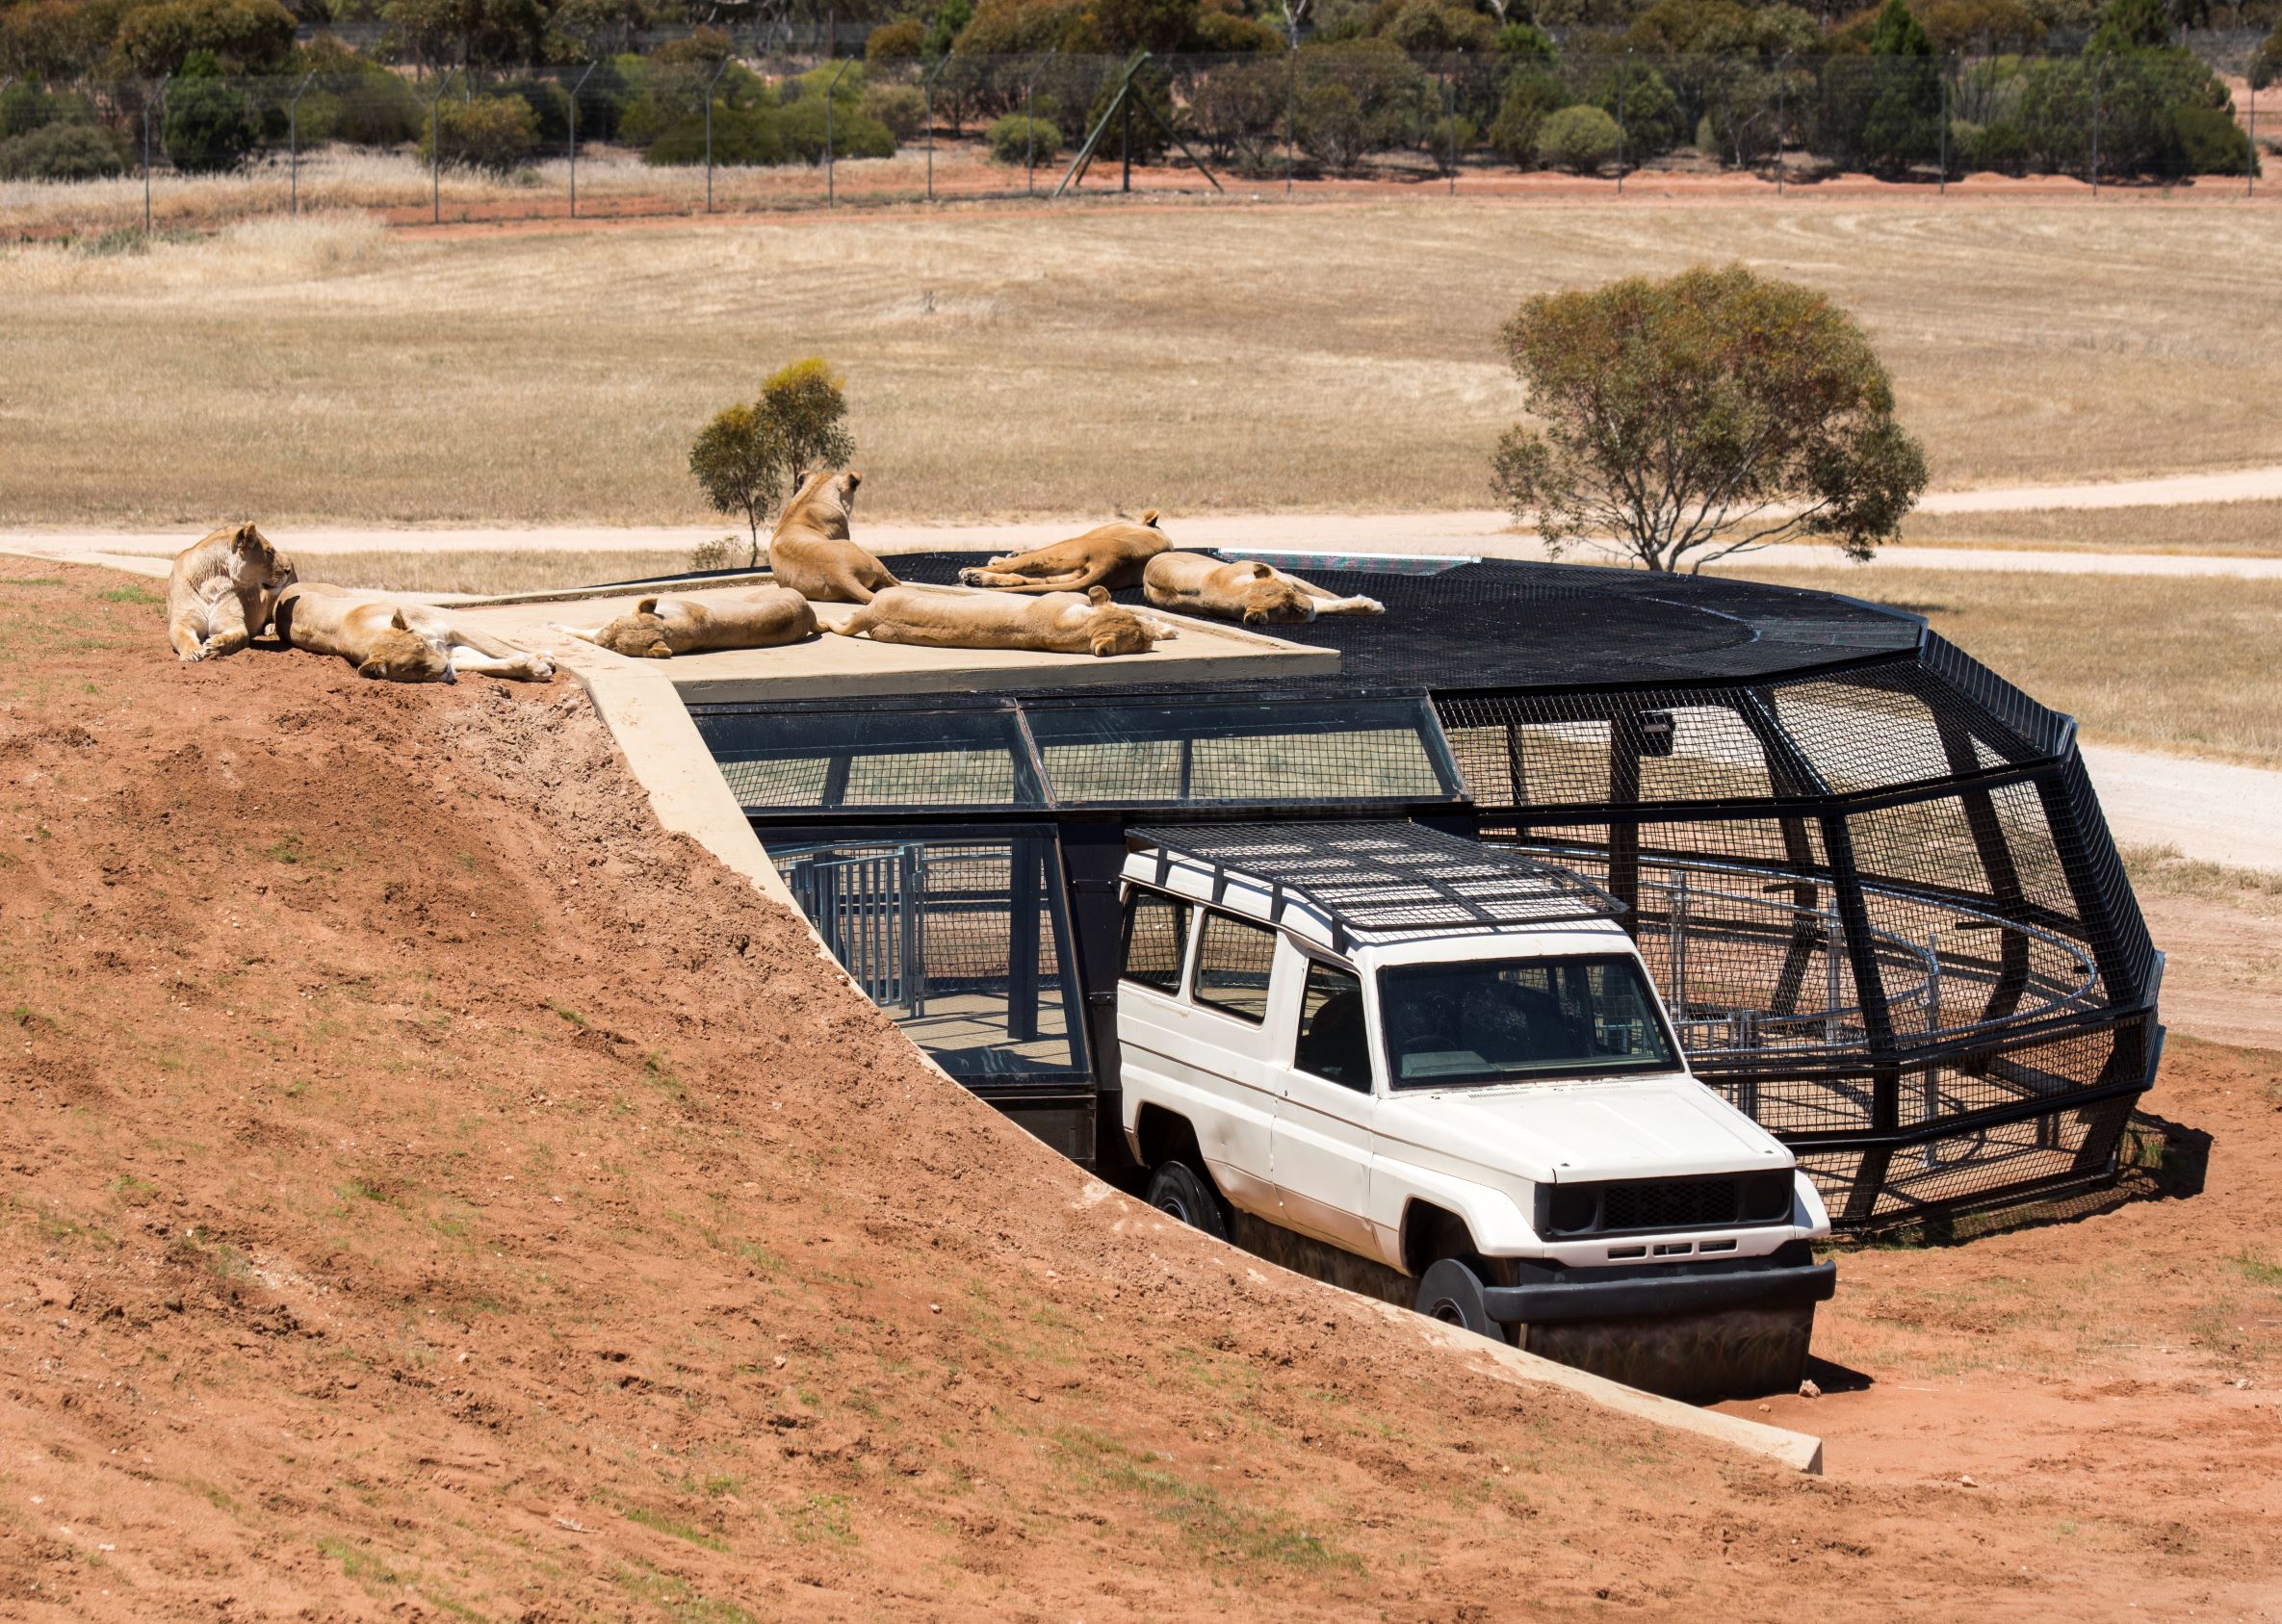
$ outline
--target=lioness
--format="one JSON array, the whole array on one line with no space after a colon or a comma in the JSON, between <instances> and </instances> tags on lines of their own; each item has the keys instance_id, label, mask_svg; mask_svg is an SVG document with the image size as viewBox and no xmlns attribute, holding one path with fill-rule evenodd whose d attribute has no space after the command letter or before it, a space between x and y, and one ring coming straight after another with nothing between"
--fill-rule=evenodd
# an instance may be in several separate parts
<instances>
[{"instance_id":1,"label":"lioness","mask_svg":"<svg viewBox=\"0 0 2282 1624\"><path fill-rule=\"evenodd\" d=\"M275 625L279 640L285 647L337 656L355 665L360 677L406 683L455 683L462 672L528 681L550 681L556 668L547 657L525 652L455 622L448 610L428 606L402 605L382 595L357 592L327 583L306 582L291 585L276 602Z\"/></svg>"},{"instance_id":2,"label":"lioness","mask_svg":"<svg viewBox=\"0 0 2282 1624\"><path fill-rule=\"evenodd\" d=\"M174 558L169 580L168 609L169 642L184 662L221 657L243 649L268 627L277 594L296 580L295 566L249 523L216 529Z\"/></svg>"},{"instance_id":3,"label":"lioness","mask_svg":"<svg viewBox=\"0 0 2282 1624\"><path fill-rule=\"evenodd\" d=\"M899 586L878 593L871 603L830 631L848 637L868 633L874 641L951 648L993 649L1105 656L1149 652L1153 641L1178 635L1175 627L1112 603L1107 589L1097 586L1086 594L1057 593L1029 598L971 596Z\"/></svg>"},{"instance_id":4,"label":"lioness","mask_svg":"<svg viewBox=\"0 0 2282 1624\"><path fill-rule=\"evenodd\" d=\"M817 634L818 623L807 600L794 590L765 586L731 601L704 603L688 599L652 597L639 600L632 612L598 627L583 629L551 622L555 629L625 657L661 658L687 654L783 646Z\"/></svg>"},{"instance_id":5,"label":"lioness","mask_svg":"<svg viewBox=\"0 0 2282 1624\"><path fill-rule=\"evenodd\" d=\"M1375 615L1384 613L1384 606L1369 597L1341 597L1256 560L1223 561L1204 554L1168 552L1148 560L1143 584L1147 601L1157 606L1257 625L1307 622L1323 615Z\"/></svg>"},{"instance_id":6,"label":"lioness","mask_svg":"<svg viewBox=\"0 0 2282 1624\"><path fill-rule=\"evenodd\" d=\"M962 584L1024 592L1085 591L1099 584L1114 590L1140 584L1144 564L1172 546L1157 528L1158 510L1149 509L1138 524L1119 519L1060 542L1025 554L991 558L986 565L961 569Z\"/></svg>"},{"instance_id":7,"label":"lioness","mask_svg":"<svg viewBox=\"0 0 2282 1624\"><path fill-rule=\"evenodd\" d=\"M880 561L849 539L853 500L863 476L854 470L839 473L821 472L804 475L772 533L767 558L776 582L813 601L868 604L876 591L898 584L897 579Z\"/></svg>"}]
</instances>

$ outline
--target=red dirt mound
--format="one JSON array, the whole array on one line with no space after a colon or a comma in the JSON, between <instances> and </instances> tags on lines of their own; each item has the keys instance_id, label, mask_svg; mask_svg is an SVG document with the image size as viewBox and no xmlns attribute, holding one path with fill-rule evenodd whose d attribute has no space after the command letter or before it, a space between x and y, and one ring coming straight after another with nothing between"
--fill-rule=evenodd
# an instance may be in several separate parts
<instances>
[{"instance_id":1,"label":"red dirt mound","mask_svg":"<svg viewBox=\"0 0 2282 1624\"><path fill-rule=\"evenodd\" d=\"M796 921L653 821L577 689L385 687L313 657L258 653L185 668L167 656L155 592L113 575L0 558L0 1099L9 1109L0 1212L13 1245L0 1282L0 1607L32 1617L1093 1616L1217 1617L1235 1610L1424 1619L1595 1609L1767 1611L1776 1597L1841 1616L1950 1610L2027 1617L2064 1590L2081 1615L2257 1600L2278 1565L2270 1512L2176 1536L2216 1502L2193 1475L2117 1496L2096 1537L2055 1551L2066 1483L1809 1481L1597 1411L1562 1393L1496 1385L1351 1299L1232 1254L1105 1190L934 1074L817 959Z\"/></svg>"}]
</instances>

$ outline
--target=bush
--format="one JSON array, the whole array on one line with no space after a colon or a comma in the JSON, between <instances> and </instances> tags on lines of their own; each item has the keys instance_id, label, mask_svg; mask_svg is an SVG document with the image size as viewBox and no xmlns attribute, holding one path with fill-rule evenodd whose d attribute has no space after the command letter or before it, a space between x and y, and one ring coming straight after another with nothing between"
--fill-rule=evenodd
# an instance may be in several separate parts
<instances>
[{"instance_id":1,"label":"bush","mask_svg":"<svg viewBox=\"0 0 2282 1624\"><path fill-rule=\"evenodd\" d=\"M176 79L168 89L160 129L164 151L176 169L192 173L220 172L239 168L261 142L262 117L252 98L236 85L209 72Z\"/></svg>"},{"instance_id":2,"label":"bush","mask_svg":"<svg viewBox=\"0 0 2282 1624\"><path fill-rule=\"evenodd\" d=\"M63 91L44 91L32 84L16 84L0 92L0 139L21 136L46 125L58 123L91 124L97 122L94 106L86 94Z\"/></svg>"},{"instance_id":3,"label":"bush","mask_svg":"<svg viewBox=\"0 0 2282 1624\"><path fill-rule=\"evenodd\" d=\"M531 108L538 140L551 144L566 141L569 134L570 97L564 87L550 80L524 80L506 87L505 93L522 99ZM580 132L589 139L594 139L594 132L589 128Z\"/></svg>"},{"instance_id":4,"label":"bush","mask_svg":"<svg viewBox=\"0 0 2282 1624\"><path fill-rule=\"evenodd\" d=\"M503 172L514 169L529 161L538 147L537 120L530 105L517 94L478 96L464 101L447 95L438 110L436 131L423 134L421 148L423 158L432 161L437 155L431 134L440 135L441 158L444 162Z\"/></svg>"},{"instance_id":5,"label":"bush","mask_svg":"<svg viewBox=\"0 0 2282 1624\"><path fill-rule=\"evenodd\" d=\"M0 180L85 181L121 174L125 167L114 140L103 130L87 124L48 123L12 140L0 140Z\"/></svg>"},{"instance_id":6,"label":"bush","mask_svg":"<svg viewBox=\"0 0 2282 1624\"><path fill-rule=\"evenodd\" d=\"M735 106L715 100L713 126L713 158L715 166L736 167L775 165L786 161L786 148L776 130L771 110L762 106ZM706 128L701 111L686 113L659 133L643 155L646 164L661 167L703 165L706 157Z\"/></svg>"},{"instance_id":7,"label":"bush","mask_svg":"<svg viewBox=\"0 0 2282 1624\"><path fill-rule=\"evenodd\" d=\"M117 30L117 50L135 73L148 78L184 70L192 56L209 52L219 64L243 73L280 67L293 45L297 24L293 14L275 0L165 0L129 12Z\"/></svg>"},{"instance_id":8,"label":"bush","mask_svg":"<svg viewBox=\"0 0 2282 1624\"><path fill-rule=\"evenodd\" d=\"M925 40L926 26L923 20L916 17L905 17L874 28L867 39L866 55L869 60L906 60L920 57Z\"/></svg>"},{"instance_id":9,"label":"bush","mask_svg":"<svg viewBox=\"0 0 2282 1624\"><path fill-rule=\"evenodd\" d=\"M899 145L922 134L926 116L926 97L918 87L897 85L874 85L866 90L859 104L860 113L886 127Z\"/></svg>"},{"instance_id":10,"label":"bush","mask_svg":"<svg viewBox=\"0 0 2282 1624\"><path fill-rule=\"evenodd\" d=\"M896 149L895 139L885 125L870 117L844 97L833 97L830 136L835 159L892 157ZM826 97L821 94L808 94L777 111L775 130L788 155L812 163L821 163L826 152Z\"/></svg>"},{"instance_id":11,"label":"bush","mask_svg":"<svg viewBox=\"0 0 2282 1624\"><path fill-rule=\"evenodd\" d=\"M1545 116L1540 126L1534 154L1541 166L1565 169L1576 174L1595 174L1618 157L1621 134L1615 119L1595 106L1578 105L1558 110Z\"/></svg>"},{"instance_id":12,"label":"bush","mask_svg":"<svg viewBox=\"0 0 2282 1624\"><path fill-rule=\"evenodd\" d=\"M1201 13L1197 23L1195 43L1199 51L1218 55L1234 55L1282 52L1287 46L1284 32L1266 22L1232 12L1208 10Z\"/></svg>"},{"instance_id":13,"label":"bush","mask_svg":"<svg viewBox=\"0 0 2282 1624\"><path fill-rule=\"evenodd\" d=\"M1490 145L1513 163L1526 168L1538 162L1537 147L1539 131L1547 116L1570 104L1567 88L1551 74L1533 68L1522 68L1509 77L1498 112L1486 133Z\"/></svg>"},{"instance_id":14,"label":"bush","mask_svg":"<svg viewBox=\"0 0 2282 1624\"><path fill-rule=\"evenodd\" d=\"M1685 142L1691 131L1678 99L1661 73L1644 64L1621 64L1605 76L1590 100L1619 121L1623 142L1621 156L1631 165L1667 153Z\"/></svg>"},{"instance_id":15,"label":"bush","mask_svg":"<svg viewBox=\"0 0 2282 1624\"><path fill-rule=\"evenodd\" d=\"M1062 137L1056 126L1043 119L1014 115L999 119L987 129L984 139L994 158L1008 165L1024 165L1033 146L1035 158L1040 162L1051 161L1061 148Z\"/></svg>"}]
</instances>

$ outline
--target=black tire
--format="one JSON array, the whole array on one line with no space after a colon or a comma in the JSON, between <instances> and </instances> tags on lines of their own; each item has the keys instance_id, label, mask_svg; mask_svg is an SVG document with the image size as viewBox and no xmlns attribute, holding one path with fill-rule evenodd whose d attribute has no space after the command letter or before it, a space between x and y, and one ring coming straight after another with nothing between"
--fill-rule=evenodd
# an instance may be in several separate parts
<instances>
[{"instance_id":1,"label":"black tire","mask_svg":"<svg viewBox=\"0 0 2282 1624\"><path fill-rule=\"evenodd\" d=\"M1153 1172L1146 1199L1149 1205L1219 1240L1228 1241L1231 1227L1228 1209L1209 1177L1182 1160L1165 1160Z\"/></svg>"},{"instance_id":2,"label":"black tire","mask_svg":"<svg viewBox=\"0 0 2282 1624\"><path fill-rule=\"evenodd\" d=\"M1507 1329L1490 1317L1484 1302L1482 1278L1467 1262L1446 1257L1432 1263L1421 1276L1413 1307L1421 1314L1497 1341L1508 1341Z\"/></svg>"}]
</instances>

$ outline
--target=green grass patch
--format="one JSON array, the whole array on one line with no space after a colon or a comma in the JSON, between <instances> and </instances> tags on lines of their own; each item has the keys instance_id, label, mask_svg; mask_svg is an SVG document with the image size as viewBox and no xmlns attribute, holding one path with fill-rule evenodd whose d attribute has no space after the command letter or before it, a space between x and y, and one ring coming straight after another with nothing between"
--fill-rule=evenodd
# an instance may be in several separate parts
<instances>
[{"instance_id":1,"label":"green grass patch","mask_svg":"<svg viewBox=\"0 0 2282 1624\"><path fill-rule=\"evenodd\" d=\"M735 1603L699 1595L681 1578L645 1565L637 1568L621 1568L612 1576L630 1599L670 1624L759 1624L754 1615Z\"/></svg>"},{"instance_id":2,"label":"green grass patch","mask_svg":"<svg viewBox=\"0 0 2282 1624\"><path fill-rule=\"evenodd\" d=\"M132 582L104 590L96 595L103 601L117 604L146 606L162 606L165 602L165 597L139 583Z\"/></svg>"},{"instance_id":3,"label":"green grass patch","mask_svg":"<svg viewBox=\"0 0 2282 1624\"><path fill-rule=\"evenodd\" d=\"M1297 1528L1286 1517L1232 1502L1211 1486L1190 1481L1168 1469L1153 1456L1132 1450L1091 1429L1075 1428L1053 1433L1056 1466L1088 1488L1121 1493L1142 1501L1156 1517L1176 1529L1193 1553L1209 1563L1235 1571L1272 1567L1361 1574L1363 1563L1312 1532Z\"/></svg>"},{"instance_id":4,"label":"green grass patch","mask_svg":"<svg viewBox=\"0 0 2282 1624\"><path fill-rule=\"evenodd\" d=\"M2230 1261L2253 1284L2268 1289L2282 1290L2282 1265L2263 1258L2246 1250L2236 1254Z\"/></svg>"},{"instance_id":5,"label":"green grass patch","mask_svg":"<svg viewBox=\"0 0 2282 1624\"><path fill-rule=\"evenodd\" d=\"M617 1512L628 1520L657 1532L717 1553L727 1553L729 1545L715 1534L680 1520L665 1512L642 1506L614 1494L604 1496Z\"/></svg>"},{"instance_id":6,"label":"green grass patch","mask_svg":"<svg viewBox=\"0 0 2282 1624\"><path fill-rule=\"evenodd\" d=\"M852 1546L858 1542L851 1524L846 1497L839 1494L811 1493L796 1506L782 1511L789 1531L796 1541L803 1543L826 1542L842 1546Z\"/></svg>"}]
</instances>

